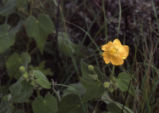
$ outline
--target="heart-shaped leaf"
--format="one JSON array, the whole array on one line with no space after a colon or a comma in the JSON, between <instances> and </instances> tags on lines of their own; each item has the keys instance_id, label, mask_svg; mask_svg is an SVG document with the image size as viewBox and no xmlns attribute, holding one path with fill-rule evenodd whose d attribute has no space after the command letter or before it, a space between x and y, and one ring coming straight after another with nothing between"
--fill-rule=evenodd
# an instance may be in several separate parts
<instances>
[{"instance_id":1,"label":"heart-shaped leaf","mask_svg":"<svg viewBox=\"0 0 159 113\"><path fill-rule=\"evenodd\" d=\"M30 63L31 59L30 55L29 54L24 52L24 54L23 52L20 56L18 53L14 53L10 56L9 57L6 63L6 65L7 71L10 77L12 78L13 77L18 78L21 74L19 70L20 65L21 66L25 66L23 67L27 68L27 65Z\"/></svg>"},{"instance_id":2,"label":"heart-shaped leaf","mask_svg":"<svg viewBox=\"0 0 159 113\"><path fill-rule=\"evenodd\" d=\"M11 93L13 101L14 102L18 103L22 103L28 101L29 97L31 96L33 91L33 87L28 83L25 81L18 80L15 84L11 85L11 87L9 89Z\"/></svg>"},{"instance_id":3,"label":"heart-shaped leaf","mask_svg":"<svg viewBox=\"0 0 159 113\"><path fill-rule=\"evenodd\" d=\"M42 96L38 96L33 102L32 104L33 112L36 113L56 113L57 111L57 102L56 98L49 93L43 98Z\"/></svg>"},{"instance_id":4,"label":"heart-shaped leaf","mask_svg":"<svg viewBox=\"0 0 159 113\"><path fill-rule=\"evenodd\" d=\"M34 39L36 42L37 46L40 50L42 53L43 51L47 37L51 32L52 34L54 30L54 26L52 21L49 16L44 14L40 14L37 19L34 16L30 16L26 19L25 24L25 28L28 35L30 37L34 38Z\"/></svg>"},{"instance_id":5,"label":"heart-shaped leaf","mask_svg":"<svg viewBox=\"0 0 159 113\"><path fill-rule=\"evenodd\" d=\"M6 51L8 48L9 50L9 46L10 47L14 44L15 40L15 36L16 32L12 29L9 28L11 27L7 24L2 24L4 25L0 25L0 43L1 47L0 48L0 53L2 53Z\"/></svg>"},{"instance_id":6,"label":"heart-shaped leaf","mask_svg":"<svg viewBox=\"0 0 159 113\"><path fill-rule=\"evenodd\" d=\"M80 99L77 95L71 94L70 95L64 96L60 102L59 105L59 109L58 113L83 113L82 107L81 106Z\"/></svg>"}]
</instances>

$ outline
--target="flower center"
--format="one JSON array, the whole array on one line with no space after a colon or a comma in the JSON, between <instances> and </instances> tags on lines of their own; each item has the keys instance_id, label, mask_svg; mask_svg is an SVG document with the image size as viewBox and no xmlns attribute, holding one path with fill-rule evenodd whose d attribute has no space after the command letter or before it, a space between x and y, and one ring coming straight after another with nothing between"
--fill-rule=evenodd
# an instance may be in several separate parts
<instances>
[{"instance_id":1,"label":"flower center","mask_svg":"<svg viewBox=\"0 0 159 113\"><path fill-rule=\"evenodd\" d=\"M111 47L110 50L110 54L112 55L116 55L118 51L119 50L115 47Z\"/></svg>"}]
</instances>

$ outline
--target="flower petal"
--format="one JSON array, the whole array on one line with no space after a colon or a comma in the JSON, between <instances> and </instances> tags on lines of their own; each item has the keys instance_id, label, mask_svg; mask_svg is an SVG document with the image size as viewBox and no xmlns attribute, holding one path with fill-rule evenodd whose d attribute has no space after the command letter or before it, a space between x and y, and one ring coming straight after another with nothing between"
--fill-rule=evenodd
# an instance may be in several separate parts
<instances>
[{"instance_id":1,"label":"flower petal","mask_svg":"<svg viewBox=\"0 0 159 113\"><path fill-rule=\"evenodd\" d=\"M122 59L126 59L129 53L129 47L125 45L118 48L118 56L122 57Z\"/></svg>"},{"instance_id":2,"label":"flower petal","mask_svg":"<svg viewBox=\"0 0 159 113\"><path fill-rule=\"evenodd\" d=\"M119 66L117 65L122 65L124 63L124 59L123 61L122 57L112 56L111 59L111 63L114 65Z\"/></svg>"},{"instance_id":3,"label":"flower petal","mask_svg":"<svg viewBox=\"0 0 159 113\"><path fill-rule=\"evenodd\" d=\"M126 45L122 46L125 48L125 53L123 55L123 59L126 59L128 57L129 53L129 47Z\"/></svg>"},{"instance_id":4,"label":"flower petal","mask_svg":"<svg viewBox=\"0 0 159 113\"><path fill-rule=\"evenodd\" d=\"M121 43L119 39L115 39L113 42L114 45L119 45L120 47Z\"/></svg>"},{"instance_id":5,"label":"flower petal","mask_svg":"<svg viewBox=\"0 0 159 113\"><path fill-rule=\"evenodd\" d=\"M106 64L109 64L111 60L111 59L110 55L106 52L102 52L104 53L102 55L104 60Z\"/></svg>"},{"instance_id":6,"label":"flower petal","mask_svg":"<svg viewBox=\"0 0 159 113\"><path fill-rule=\"evenodd\" d=\"M113 44L110 40L109 42L101 47L102 50L104 51L108 51L111 46L112 48Z\"/></svg>"}]
</instances>

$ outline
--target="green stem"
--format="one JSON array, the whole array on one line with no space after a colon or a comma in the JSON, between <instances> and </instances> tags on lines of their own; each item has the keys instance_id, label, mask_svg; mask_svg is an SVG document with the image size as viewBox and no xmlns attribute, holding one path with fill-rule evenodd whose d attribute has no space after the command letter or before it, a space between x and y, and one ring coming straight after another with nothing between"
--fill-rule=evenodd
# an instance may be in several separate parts
<instances>
[{"instance_id":1,"label":"green stem","mask_svg":"<svg viewBox=\"0 0 159 113\"><path fill-rule=\"evenodd\" d=\"M113 66L111 74L110 75L111 80L114 76L115 70L115 66Z\"/></svg>"}]
</instances>

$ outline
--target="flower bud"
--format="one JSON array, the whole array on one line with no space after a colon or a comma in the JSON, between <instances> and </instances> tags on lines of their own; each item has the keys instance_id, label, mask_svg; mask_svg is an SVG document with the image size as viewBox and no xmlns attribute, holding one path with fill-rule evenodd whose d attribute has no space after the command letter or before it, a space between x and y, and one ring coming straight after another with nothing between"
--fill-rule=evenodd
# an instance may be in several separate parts
<instances>
[{"instance_id":1,"label":"flower bud","mask_svg":"<svg viewBox=\"0 0 159 113\"><path fill-rule=\"evenodd\" d=\"M88 65L88 69L92 71L94 70L94 66L92 65Z\"/></svg>"},{"instance_id":2,"label":"flower bud","mask_svg":"<svg viewBox=\"0 0 159 113\"><path fill-rule=\"evenodd\" d=\"M109 88L110 84L109 82L104 82L104 86L105 88Z\"/></svg>"},{"instance_id":3,"label":"flower bud","mask_svg":"<svg viewBox=\"0 0 159 113\"><path fill-rule=\"evenodd\" d=\"M27 79L28 79L28 73L26 71L23 75L24 78Z\"/></svg>"},{"instance_id":4,"label":"flower bud","mask_svg":"<svg viewBox=\"0 0 159 113\"><path fill-rule=\"evenodd\" d=\"M24 73L25 71L25 67L24 66L20 66L19 68L20 72Z\"/></svg>"}]
</instances>

